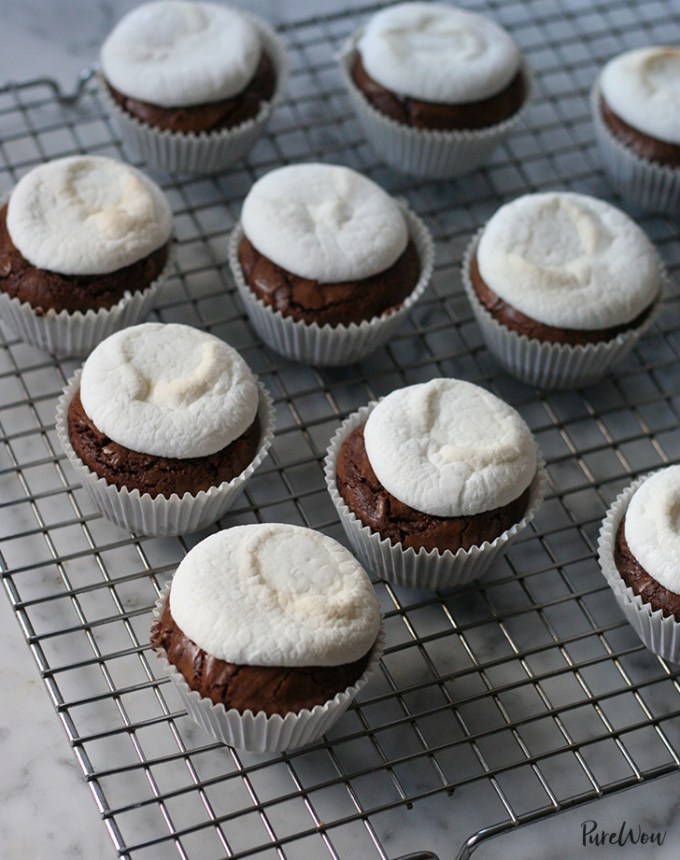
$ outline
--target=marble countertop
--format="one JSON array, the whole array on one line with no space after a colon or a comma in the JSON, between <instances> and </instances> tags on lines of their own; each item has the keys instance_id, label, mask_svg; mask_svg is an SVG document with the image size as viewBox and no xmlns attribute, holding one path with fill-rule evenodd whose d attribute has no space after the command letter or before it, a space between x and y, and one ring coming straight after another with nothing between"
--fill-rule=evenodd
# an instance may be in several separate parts
<instances>
[{"instance_id":1,"label":"marble countertop","mask_svg":"<svg viewBox=\"0 0 680 860\"><path fill-rule=\"evenodd\" d=\"M115 858L116 852L85 783L6 597L0 597L0 626L3 642L3 660L0 669L0 753L4 761L0 773L0 856L7 860L75 858ZM677 856L680 839L680 774L675 774L598 801L483 844L473 856L484 860L498 857L543 860L578 857L619 858L629 857L668 860ZM45 76L55 77L68 92L72 88L80 70L95 61L99 44L116 19L137 3L133 0L58 0L46 3L35 0L5 0L0 38L1 78L20 80ZM410 850L431 850L442 860L454 858L458 845L435 810L425 803L407 841ZM595 821L599 830L617 834L623 825L666 834L663 844L594 847L584 843L584 822ZM277 3L242 3L274 20L284 19L301 6L289 0ZM316 1L320 11L337 7L331 0ZM393 827L399 827L399 815L395 815Z\"/></svg>"}]
</instances>

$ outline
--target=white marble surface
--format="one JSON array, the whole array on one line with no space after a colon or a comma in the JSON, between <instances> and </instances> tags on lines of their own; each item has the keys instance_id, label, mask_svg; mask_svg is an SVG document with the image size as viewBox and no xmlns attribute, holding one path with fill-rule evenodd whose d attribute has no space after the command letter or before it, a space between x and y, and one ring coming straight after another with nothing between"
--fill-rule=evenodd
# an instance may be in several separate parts
<instances>
[{"instance_id":1,"label":"white marble surface","mask_svg":"<svg viewBox=\"0 0 680 860\"><path fill-rule=\"evenodd\" d=\"M139 4L138 0L51 0L44 2L37 0L3 0L3 24L0 30L0 80L47 77L56 78L67 92L71 90L81 70L97 60L100 44L117 20L126 12ZM264 16L273 24L303 15L306 5L296 0L278 0L271 2L264 0L234 0L232 5L244 7ZM337 9L337 4L329 0L314 0L313 7L321 13ZM345 7L353 5L351 0Z\"/></svg>"},{"instance_id":2,"label":"white marble surface","mask_svg":"<svg viewBox=\"0 0 680 860\"><path fill-rule=\"evenodd\" d=\"M105 826L98 820L96 808L67 740L67 739L4 592L0 596L0 629L2 633L3 666L0 677L3 692L0 701L0 754L2 758L0 773L0 856L6 860L46 860L50 858L80 858L90 860L116 856Z\"/></svg>"},{"instance_id":3,"label":"white marble surface","mask_svg":"<svg viewBox=\"0 0 680 860\"><path fill-rule=\"evenodd\" d=\"M58 860L62 858L114 858L115 851L80 772L4 594L0 596L0 627L3 644L0 705L0 857L4 860ZM482 860L521 858L525 860L568 860L575 857L669 859L677 857L680 840L679 774L658 780L483 844L473 856ZM80 69L94 61L100 41L115 19L136 3L132 0L4 0L0 45L0 78L18 80L48 75L56 78L70 91ZM441 860L454 858L462 834L452 831L437 802L421 801L408 816L401 809L381 817L377 826L390 857L425 849L436 852ZM582 844L582 823L596 820L598 829L617 834L624 822L649 833L666 833L664 845L595 847ZM300 8L300 3L248 3L274 20ZM342 860L363 860L361 844L347 837ZM320 10L337 7L329 0L315 4ZM474 820L474 798L460 801L470 803L470 821Z\"/></svg>"}]
</instances>

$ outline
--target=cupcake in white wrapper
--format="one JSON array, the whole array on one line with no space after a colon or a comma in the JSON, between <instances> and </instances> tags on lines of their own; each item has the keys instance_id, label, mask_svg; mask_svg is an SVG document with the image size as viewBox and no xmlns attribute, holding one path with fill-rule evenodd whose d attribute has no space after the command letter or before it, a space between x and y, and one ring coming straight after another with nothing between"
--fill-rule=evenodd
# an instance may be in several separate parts
<instances>
[{"instance_id":1,"label":"cupcake in white wrapper","mask_svg":"<svg viewBox=\"0 0 680 860\"><path fill-rule=\"evenodd\" d=\"M533 518L542 501L547 483L545 468L532 435L520 417L509 406L477 386L458 380L436 380L393 392L391 410L398 408L402 417L399 429L388 412L380 424L393 424L397 442L379 425L373 431L373 447L380 446L377 456L366 446L369 464L381 476L374 481L392 509L396 505L409 518L418 513L436 521L441 517L464 518L476 528L482 528L478 515L490 510L509 520L502 532L465 547L458 525L455 538L439 538L440 547L409 546L362 521L347 503L338 485L338 466L344 444L386 398L362 408L348 417L331 440L325 460L326 486L355 553L367 568L395 585L422 590L451 589L479 580ZM507 426L509 443L517 456L498 466L485 443L490 415ZM432 429L421 426L437 396L447 396L447 390L455 390L456 402L450 410L442 409ZM429 460L428 445L432 451L450 449L450 462ZM478 456L488 461L471 466L463 461ZM468 409L476 417L468 421L461 410ZM457 547L443 548L444 542L457 540ZM413 544L422 537L415 532L408 535ZM398 451L401 464L388 459ZM373 486L375 475L369 475L366 482ZM446 439L453 440L453 447L463 446L455 452ZM437 493L426 488L438 483ZM491 485L496 492L486 493Z\"/></svg>"},{"instance_id":2,"label":"cupcake in white wrapper","mask_svg":"<svg viewBox=\"0 0 680 860\"><path fill-rule=\"evenodd\" d=\"M627 201L649 211L671 214L677 214L680 210L680 169L669 167L643 159L628 148L614 136L603 121L600 110L600 92L597 83L591 93L591 110L602 166L616 191Z\"/></svg>"},{"instance_id":3,"label":"cupcake in white wrapper","mask_svg":"<svg viewBox=\"0 0 680 860\"><path fill-rule=\"evenodd\" d=\"M626 357L652 323L658 310L667 273L655 249L637 225L626 215L603 201L563 191L523 196L501 208L468 244L462 263L462 283L488 348L506 371L527 384L546 389L566 389L595 383ZM496 316L482 302L473 278L473 267L479 283L490 293L489 303L501 309ZM574 241L583 242L577 253L567 237L571 229ZM600 243L597 236L610 237ZM541 223L541 230L530 226Z\"/></svg>"},{"instance_id":4,"label":"cupcake in white wrapper","mask_svg":"<svg viewBox=\"0 0 680 860\"><path fill-rule=\"evenodd\" d=\"M0 205L7 203L7 241L0 257L0 314L23 340L60 356L85 356L103 339L122 328L144 321L153 307L157 294L174 268L173 222L170 207L161 189L138 170L105 157L75 156L47 162L27 173Z\"/></svg>"},{"instance_id":5,"label":"cupcake in white wrapper","mask_svg":"<svg viewBox=\"0 0 680 860\"><path fill-rule=\"evenodd\" d=\"M532 86L530 72L511 36L488 18L467 11L437 4L401 3L376 13L365 28L351 38L339 56L341 73L354 109L373 150L395 170L425 178L452 178L469 173L487 161L491 153L513 130L529 101ZM360 76L365 90L355 81L354 72L358 57L361 62ZM483 50L468 50L473 41Z\"/></svg>"},{"instance_id":6,"label":"cupcake in white wrapper","mask_svg":"<svg viewBox=\"0 0 680 860\"><path fill-rule=\"evenodd\" d=\"M151 167L168 172L186 174L209 174L221 171L243 158L261 135L273 109L285 92L289 65L285 46L280 38L265 22L240 10L233 10L208 3L168 3L148 3L136 8L122 20L102 49L102 70L98 77L100 94L125 144ZM240 96L240 91L233 92L234 87L247 88L252 82L242 79L246 71L254 77L261 54L268 57L273 67L275 79L272 96L262 99L256 114L229 127L211 130L176 130L154 126L132 114L119 105L108 86L112 79L122 82L124 95L156 107L173 109L207 107L221 99ZM167 30L168 47L167 58L156 62L144 55L139 65L133 49L159 28ZM185 30L197 49L192 58L181 63L174 59L186 49ZM212 34L209 40L195 38L200 28ZM134 96L138 91L147 97Z\"/></svg>"},{"instance_id":7,"label":"cupcake in white wrapper","mask_svg":"<svg viewBox=\"0 0 680 860\"><path fill-rule=\"evenodd\" d=\"M151 457L162 461L156 472L186 467L185 479L191 484L208 451L219 452L252 433L252 456L234 477L202 489L170 492L163 483L156 487L116 485L104 474L97 474L98 462L86 463L75 449L69 429L69 410L75 396L84 397L82 378L88 371L88 364L69 381L57 404L56 431L61 445L91 499L103 515L125 529L145 535L175 535L202 530L218 520L232 507L269 450L274 434L275 411L270 396L233 349L212 336L186 326L149 323L124 330L103 343L90 356L88 411L83 407L79 433L100 435L106 440L105 447L120 446L114 457L147 457L149 469L155 468ZM174 350L182 367L195 366L184 377L170 354ZM118 382L114 387L99 386L104 374ZM115 363L127 351L127 362ZM227 361L227 368L221 372L218 364ZM159 362L157 370L153 366L155 354ZM147 350L138 346L146 340ZM252 428L256 419L259 433ZM217 347L212 360L213 342Z\"/></svg>"},{"instance_id":8,"label":"cupcake in white wrapper","mask_svg":"<svg viewBox=\"0 0 680 860\"><path fill-rule=\"evenodd\" d=\"M656 654L673 663L680 663L680 623L668 607L651 605L668 590L666 598L677 599L680 585L675 574L680 568L678 564L679 533L674 530L676 522L671 510L677 501L680 484L680 467L674 466L641 477L628 486L614 501L607 512L600 530L598 544L598 557L602 572L625 616L645 645ZM645 580L638 580L642 587L635 590L625 581L617 566L616 556L617 536L624 517L626 517L625 533L628 559L641 568ZM638 497L637 510L630 508L632 499L646 484L645 498ZM659 517L659 512L664 510L671 515Z\"/></svg>"},{"instance_id":9,"label":"cupcake in white wrapper","mask_svg":"<svg viewBox=\"0 0 680 860\"><path fill-rule=\"evenodd\" d=\"M376 670L384 649L384 632L377 600L368 577L350 552L335 541L313 530L284 524L263 524L232 528L211 536L191 550L158 600L152 617L151 642L191 716L206 732L230 746L256 753L283 751L313 744L336 723ZM191 655L209 655L197 673ZM313 674L318 689L311 691L303 676ZM295 561L295 570L285 562Z\"/></svg>"},{"instance_id":10,"label":"cupcake in white wrapper","mask_svg":"<svg viewBox=\"0 0 680 860\"><path fill-rule=\"evenodd\" d=\"M613 58L600 73L591 91L591 112L602 165L613 186L625 200L650 211L672 214L680 213L680 113L676 95L680 85L680 49L676 46L654 46L631 50Z\"/></svg>"},{"instance_id":11,"label":"cupcake in white wrapper","mask_svg":"<svg viewBox=\"0 0 680 860\"><path fill-rule=\"evenodd\" d=\"M410 210L404 209L404 215L408 223L411 237L416 245L422 269L416 285L398 308L361 322L337 325L310 323L286 317L260 300L246 284L238 257L238 249L243 236L242 226L238 224L230 237L229 262L232 274L251 324L264 343L278 353L299 362L320 366L340 366L360 361L388 342L401 325L412 307L424 293L430 281L434 264L434 245L430 234L423 221Z\"/></svg>"},{"instance_id":12,"label":"cupcake in white wrapper","mask_svg":"<svg viewBox=\"0 0 680 860\"><path fill-rule=\"evenodd\" d=\"M389 341L429 284L434 265L434 246L430 233L421 219L367 178L345 167L302 163L270 172L254 185L244 203L242 221L233 229L229 246L230 269L250 321L260 337L272 349L288 358L314 365L339 366L359 361ZM239 253L245 237L257 260L255 265L265 265L272 285L270 303L266 303L249 285ZM291 316L298 288L304 290L309 307L302 307L303 319ZM287 291L282 299L277 286ZM310 226L312 217L316 218L316 227Z\"/></svg>"}]
</instances>

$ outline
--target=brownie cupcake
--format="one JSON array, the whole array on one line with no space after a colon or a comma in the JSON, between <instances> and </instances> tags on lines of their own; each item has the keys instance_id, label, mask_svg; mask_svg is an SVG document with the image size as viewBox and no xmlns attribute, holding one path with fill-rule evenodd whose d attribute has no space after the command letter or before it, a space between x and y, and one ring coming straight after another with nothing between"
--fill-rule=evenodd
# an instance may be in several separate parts
<instances>
[{"instance_id":1,"label":"brownie cupcake","mask_svg":"<svg viewBox=\"0 0 680 860\"><path fill-rule=\"evenodd\" d=\"M237 352L216 337L187 325L148 323L126 329L107 338L91 353L80 372L68 383L57 408L57 431L61 444L91 497L103 514L125 528L144 534L177 534L199 530L214 522L228 510L268 451L273 433L273 409L270 399Z\"/></svg>"},{"instance_id":2,"label":"brownie cupcake","mask_svg":"<svg viewBox=\"0 0 680 860\"><path fill-rule=\"evenodd\" d=\"M651 46L628 51L610 60L599 75L592 92L592 113L603 166L612 183L625 199L644 208L673 214L680 211L680 77L680 46Z\"/></svg>"},{"instance_id":3,"label":"brownie cupcake","mask_svg":"<svg viewBox=\"0 0 680 860\"><path fill-rule=\"evenodd\" d=\"M24 340L60 355L85 355L103 338L123 327L143 320L150 310L158 290L171 268L173 219L169 203L160 188L140 172L127 165L106 157L74 156L43 163L23 176L0 208L0 313Z\"/></svg>"},{"instance_id":4,"label":"brownie cupcake","mask_svg":"<svg viewBox=\"0 0 680 860\"><path fill-rule=\"evenodd\" d=\"M598 551L600 564L604 575L625 615L647 647L667 660L680 663L680 531L678 512L680 505L680 466L670 466L638 479L619 495L609 510L600 530Z\"/></svg>"},{"instance_id":5,"label":"brownie cupcake","mask_svg":"<svg viewBox=\"0 0 680 860\"><path fill-rule=\"evenodd\" d=\"M229 258L232 273L253 327L268 346L291 359L319 365L341 365L357 361L388 341L427 286L433 267L433 243L423 222L369 179L346 167L311 163L283 167L266 174L253 185L244 202L240 221L231 237Z\"/></svg>"},{"instance_id":6,"label":"brownie cupcake","mask_svg":"<svg viewBox=\"0 0 680 860\"><path fill-rule=\"evenodd\" d=\"M359 558L369 568L398 585L424 589L445 588L464 584L481 576L512 539L531 520L542 499L545 478L537 447L529 428L514 409L484 389L465 381L442 378L400 389L351 415L341 426L329 445L325 466L327 486L347 534Z\"/></svg>"},{"instance_id":7,"label":"brownie cupcake","mask_svg":"<svg viewBox=\"0 0 680 860\"><path fill-rule=\"evenodd\" d=\"M452 177L468 173L486 161L494 147L508 135L529 98L530 81L518 47L506 31L489 18L450 6L418 2L397 4L378 12L350 42L341 58L342 71L354 107L373 148L392 168L423 177Z\"/></svg>"},{"instance_id":8,"label":"brownie cupcake","mask_svg":"<svg viewBox=\"0 0 680 860\"><path fill-rule=\"evenodd\" d=\"M463 284L488 347L507 371L528 384L546 388L566 388L594 383L627 355L651 322L661 294L663 268L656 250L642 230L625 214L604 201L576 193L548 192L523 196L500 208L469 246L463 261Z\"/></svg>"},{"instance_id":9,"label":"brownie cupcake","mask_svg":"<svg viewBox=\"0 0 680 860\"><path fill-rule=\"evenodd\" d=\"M287 524L268 523L229 528L204 539L187 554L158 602L152 623L151 642L177 687L190 715L207 731L227 744L254 752L277 751L306 745L317 739L336 722L375 669L382 653L383 639L380 609L369 578L351 553L334 540L314 530Z\"/></svg>"},{"instance_id":10,"label":"brownie cupcake","mask_svg":"<svg viewBox=\"0 0 680 860\"><path fill-rule=\"evenodd\" d=\"M274 104L282 95L287 74L286 52L281 42L267 25L246 13L211 3L196 3L183 0L160 0L138 6L122 18L101 47L101 91L126 144L156 168L179 173L215 173L243 157L261 133Z\"/></svg>"}]
</instances>

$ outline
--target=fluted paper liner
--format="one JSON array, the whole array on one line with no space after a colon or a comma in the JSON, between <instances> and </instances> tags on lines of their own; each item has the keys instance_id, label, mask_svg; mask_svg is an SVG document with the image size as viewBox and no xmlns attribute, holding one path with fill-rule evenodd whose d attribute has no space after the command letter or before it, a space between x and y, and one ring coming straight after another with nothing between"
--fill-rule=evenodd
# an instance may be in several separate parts
<instances>
[{"instance_id":1,"label":"fluted paper liner","mask_svg":"<svg viewBox=\"0 0 680 860\"><path fill-rule=\"evenodd\" d=\"M660 308L660 301L667 275L660 262L660 292L651 311L638 327L625 330L612 339L583 345L558 344L541 341L513 331L495 319L479 300L470 277L471 263L484 228L481 228L468 245L462 262L462 280L465 291L488 348L506 371L526 384L545 389L567 389L593 384L606 375L612 367L623 360L630 352L652 323Z\"/></svg>"},{"instance_id":2,"label":"fluted paper liner","mask_svg":"<svg viewBox=\"0 0 680 860\"><path fill-rule=\"evenodd\" d=\"M337 461L342 444L352 431L365 422L379 401L373 401L348 417L337 430L328 447L324 467L327 489L339 515L341 523L356 555L367 568L395 585L422 590L439 590L460 587L480 578L505 551L508 546L531 521L542 502L547 482L545 467L539 451L537 472L530 486L530 496L527 510L523 518L491 542L486 541L467 550L460 548L457 552L408 548L399 543L394 543L362 523L346 504L337 487Z\"/></svg>"},{"instance_id":3,"label":"fluted paper liner","mask_svg":"<svg viewBox=\"0 0 680 860\"><path fill-rule=\"evenodd\" d=\"M425 178L454 178L471 172L487 161L495 147L507 138L522 116L531 98L533 86L531 74L526 62L521 62L526 86L526 91L524 103L515 114L498 124L477 130L439 130L417 129L398 122L375 109L352 80L351 72L357 52L356 46L361 34L360 30L348 42L338 57L343 80L354 109L369 142L378 156L395 169L404 173Z\"/></svg>"},{"instance_id":4,"label":"fluted paper liner","mask_svg":"<svg viewBox=\"0 0 680 860\"><path fill-rule=\"evenodd\" d=\"M210 132L188 133L159 129L143 123L121 108L115 101L101 75L98 75L99 92L125 144L151 167L171 173L188 174L209 174L219 172L244 157L261 134L275 105L281 100L286 86L289 65L285 47L281 39L266 23L239 9L240 14L247 16L256 26L262 39L263 49L271 58L276 71L276 88L271 100L262 103L256 116L234 127Z\"/></svg>"},{"instance_id":5,"label":"fluted paper liner","mask_svg":"<svg viewBox=\"0 0 680 860\"><path fill-rule=\"evenodd\" d=\"M56 432L63 449L91 499L102 514L123 528L138 534L159 536L191 533L207 527L224 515L234 504L247 482L266 456L273 440L275 415L272 401L266 389L258 379L259 397L258 417L263 431L255 457L242 473L231 480L194 494L186 493L181 496L174 494L170 498L160 495L153 497L136 489L131 490L111 484L91 470L76 454L70 442L67 421L68 408L78 387L82 371L78 371L67 384L57 404L56 421Z\"/></svg>"},{"instance_id":6,"label":"fluted paper liner","mask_svg":"<svg viewBox=\"0 0 680 860\"><path fill-rule=\"evenodd\" d=\"M434 265L434 244L428 229L422 220L404 205L400 204L407 222L410 237L415 243L420 263L419 279L413 290L396 309L362 322L333 326L328 324L320 325L292 319L273 309L260 300L246 284L239 260L238 249L244 233L239 222L232 232L229 244L229 263L233 277L251 323L260 337L271 349L293 360L319 366L338 366L358 362L389 341L415 303L428 287Z\"/></svg>"},{"instance_id":7,"label":"fluted paper liner","mask_svg":"<svg viewBox=\"0 0 680 860\"><path fill-rule=\"evenodd\" d=\"M613 135L602 117L600 106L600 87L598 78L591 91L591 113L597 142L603 167L614 188L628 201L650 211L677 215L680 211L680 168L675 168L644 159Z\"/></svg>"},{"instance_id":8,"label":"fluted paper liner","mask_svg":"<svg viewBox=\"0 0 680 860\"><path fill-rule=\"evenodd\" d=\"M385 633L383 623L372 649L367 667L355 684L336 694L334 698L321 705L284 716L276 714L268 717L263 711L255 713L249 710L242 713L235 709L228 709L221 703L216 705L208 698L191 689L185 678L168 659L165 650L159 647L154 649L161 660L163 668L174 683L190 717L208 733L221 742L242 750L257 753L277 752L306 746L317 740L337 722L356 696L376 670L384 649ZM152 626L159 621L169 594L171 583L167 583L158 600L152 616Z\"/></svg>"},{"instance_id":9,"label":"fluted paper liner","mask_svg":"<svg viewBox=\"0 0 680 860\"><path fill-rule=\"evenodd\" d=\"M665 617L661 610L655 610L630 588L621 577L614 560L614 549L617 532L634 492L654 473L649 473L636 480L617 496L607 512L600 529L598 543L598 557L602 573L605 578L626 618L647 648L670 662L680 663L680 624L673 616Z\"/></svg>"}]
</instances>

